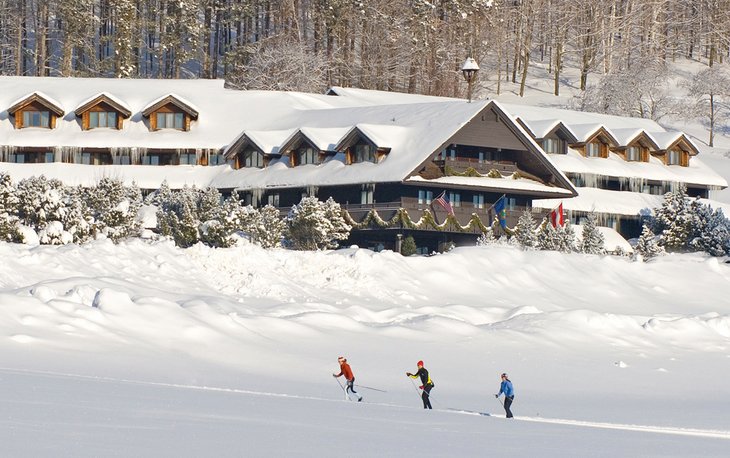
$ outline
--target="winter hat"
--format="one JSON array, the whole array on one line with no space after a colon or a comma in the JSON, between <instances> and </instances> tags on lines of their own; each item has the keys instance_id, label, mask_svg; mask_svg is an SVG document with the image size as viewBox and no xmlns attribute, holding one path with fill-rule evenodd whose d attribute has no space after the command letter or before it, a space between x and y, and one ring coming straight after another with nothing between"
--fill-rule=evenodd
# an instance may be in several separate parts
<instances>
[{"instance_id":1,"label":"winter hat","mask_svg":"<svg viewBox=\"0 0 730 458\"><path fill-rule=\"evenodd\" d=\"M501 377L508 378L508 374L507 373L503 373L502 372Z\"/></svg>"},{"instance_id":2,"label":"winter hat","mask_svg":"<svg viewBox=\"0 0 730 458\"><path fill-rule=\"evenodd\" d=\"M338 361L346 361L346 358L342 356L339 356L338 359Z\"/></svg>"},{"instance_id":3,"label":"winter hat","mask_svg":"<svg viewBox=\"0 0 730 458\"><path fill-rule=\"evenodd\" d=\"M419 360L417 364L417 366L424 366L424 364L422 360Z\"/></svg>"}]
</instances>

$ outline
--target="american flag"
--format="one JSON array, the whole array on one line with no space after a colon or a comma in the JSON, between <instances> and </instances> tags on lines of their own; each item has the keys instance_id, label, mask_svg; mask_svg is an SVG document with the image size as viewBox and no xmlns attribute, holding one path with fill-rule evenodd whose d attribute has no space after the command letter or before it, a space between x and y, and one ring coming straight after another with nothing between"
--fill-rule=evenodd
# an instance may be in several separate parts
<instances>
[{"instance_id":1,"label":"american flag","mask_svg":"<svg viewBox=\"0 0 730 458\"><path fill-rule=\"evenodd\" d=\"M445 209L449 215L454 215L454 211L452 206L450 202L446 196L446 191L444 191L441 195L434 200L435 203L437 203Z\"/></svg>"}]
</instances>

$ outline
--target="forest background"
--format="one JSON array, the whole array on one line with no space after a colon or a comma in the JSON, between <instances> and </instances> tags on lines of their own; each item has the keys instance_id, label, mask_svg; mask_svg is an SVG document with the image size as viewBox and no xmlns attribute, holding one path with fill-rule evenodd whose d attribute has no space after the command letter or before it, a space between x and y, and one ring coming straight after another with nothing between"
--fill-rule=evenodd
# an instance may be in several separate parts
<instances>
[{"instance_id":1,"label":"forest background","mask_svg":"<svg viewBox=\"0 0 730 458\"><path fill-rule=\"evenodd\" d=\"M567 67L579 72L579 88L586 91L590 74L620 74L632 68L661 70L661 63L682 59L700 61L711 67L727 58L730 51L730 0L431 0L0 0L0 75L156 78L225 78L230 86L245 89L275 89L319 92L332 85L446 96L465 96L466 89L459 70L466 56L473 56L482 66L476 96L499 95L503 82L518 83L523 94L531 65L541 63L553 79L555 96L567 82L560 77ZM648 112L633 114L651 118L661 115Z\"/></svg>"}]
</instances>

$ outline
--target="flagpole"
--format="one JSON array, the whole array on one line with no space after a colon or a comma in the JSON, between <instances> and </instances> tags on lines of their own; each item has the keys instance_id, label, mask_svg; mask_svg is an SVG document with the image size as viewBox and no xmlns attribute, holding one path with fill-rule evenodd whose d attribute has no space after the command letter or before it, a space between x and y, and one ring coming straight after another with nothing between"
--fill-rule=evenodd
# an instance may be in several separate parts
<instances>
[{"instance_id":1,"label":"flagpole","mask_svg":"<svg viewBox=\"0 0 730 458\"><path fill-rule=\"evenodd\" d=\"M486 214L487 213L494 208L497 203L501 200L506 197L506 194L503 194L496 202L486 210Z\"/></svg>"}]
</instances>

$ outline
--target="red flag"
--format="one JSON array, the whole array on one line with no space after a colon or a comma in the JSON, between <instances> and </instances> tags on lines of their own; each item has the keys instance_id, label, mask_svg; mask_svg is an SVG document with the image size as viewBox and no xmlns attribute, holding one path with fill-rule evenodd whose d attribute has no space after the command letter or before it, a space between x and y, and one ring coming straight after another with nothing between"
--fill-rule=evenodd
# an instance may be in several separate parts
<instances>
[{"instance_id":1,"label":"red flag","mask_svg":"<svg viewBox=\"0 0 730 458\"><path fill-rule=\"evenodd\" d=\"M550 217L551 225L555 228L559 225L562 227L564 224L563 206L562 201L556 208L551 211Z\"/></svg>"}]
</instances>

